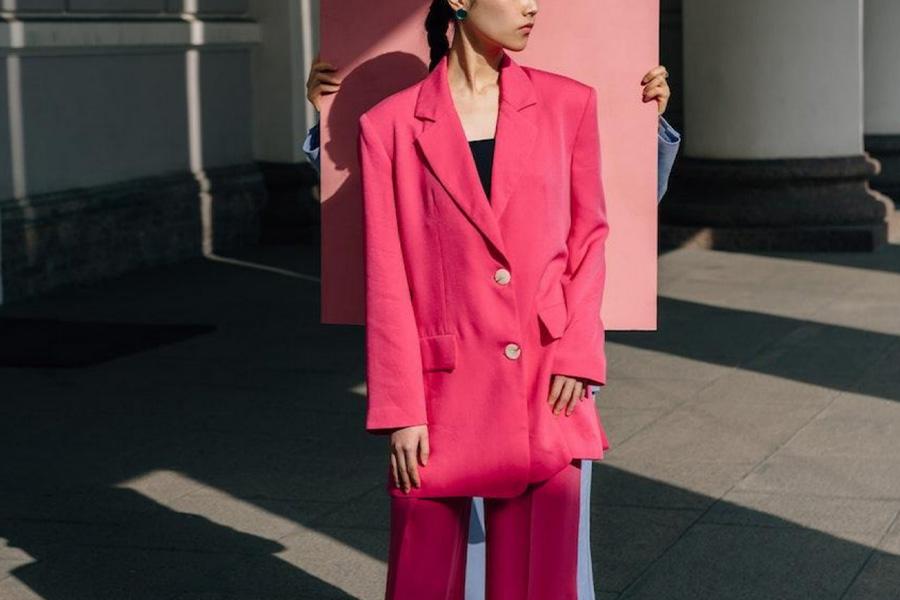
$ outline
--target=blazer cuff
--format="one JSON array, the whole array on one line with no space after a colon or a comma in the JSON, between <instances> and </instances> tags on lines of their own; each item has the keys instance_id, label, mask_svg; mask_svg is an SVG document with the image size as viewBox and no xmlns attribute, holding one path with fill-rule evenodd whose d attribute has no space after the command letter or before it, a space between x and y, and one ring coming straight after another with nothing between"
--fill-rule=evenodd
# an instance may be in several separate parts
<instances>
[{"instance_id":1,"label":"blazer cuff","mask_svg":"<svg viewBox=\"0 0 900 600\"><path fill-rule=\"evenodd\" d=\"M301 148L306 155L309 161L318 172L320 169L320 150L319 127L319 123L318 122L308 130L308 131Z\"/></svg>"},{"instance_id":2,"label":"blazer cuff","mask_svg":"<svg viewBox=\"0 0 900 600\"><path fill-rule=\"evenodd\" d=\"M658 121L658 135L661 143L676 145L680 143L681 139L680 133L670 125L660 113Z\"/></svg>"},{"instance_id":3,"label":"blazer cuff","mask_svg":"<svg viewBox=\"0 0 900 600\"><path fill-rule=\"evenodd\" d=\"M583 379L590 385L602 386L606 384L605 330L601 317L597 315L594 323L586 323L582 320L570 323L562 337L558 340L554 355L552 373Z\"/></svg>"},{"instance_id":4,"label":"blazer cuff","mask_svg":"<svg viewBox=\"0 0 900 600\"><path fill-rule=\"evenodd\" d=\"M427 425L427 419L424 412L419 415L410 413L401 409L394 407L372 407L367 411L366 422L366 429L369 433L377 435L389 433L395 429L417 425Z\"/></svg>"}]
</instances>

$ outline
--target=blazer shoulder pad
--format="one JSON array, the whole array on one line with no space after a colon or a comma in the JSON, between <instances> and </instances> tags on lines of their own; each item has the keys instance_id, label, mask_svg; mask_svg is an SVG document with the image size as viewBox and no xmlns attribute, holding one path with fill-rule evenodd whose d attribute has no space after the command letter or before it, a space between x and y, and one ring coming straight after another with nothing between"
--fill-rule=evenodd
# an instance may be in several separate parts
<instances>
[{"instance_id":1,"label":"blazer shoulder pad","mask_svg":"<svg viewBox=\"0 0 900 600\"><path fill-rule=\"evenodd\" d=\"M560 73L532 67L524 67L531 78L534 85L543 91L548 89L555 94L563 93L572 95L577 98L583 98L593 86L587 83L577 79Z\"/></svg>"},{"instance_id":2,"label":"blazer shoulder pad","mask_svg":"<svg viewBox=\"0 0 900 600\"><path fill-rule=\"evenodd\" d=\"M558 110L567 115L581 115L588 97L594 87L589 84L569 76L554 72L530 67L526 67L534 85L542 101L553 110Z\"/></svg>"},{"instance_id":3,"label":"blazer shoulder pad","mask_svg":"<svg viewBox=\"0 0 900 600\"><path fill-rule=\"evenodd\" d=\"M370 121L377 123L383 123L391 120L401 115L411 112L415 104L421 82L412 85L394 92L379 100L369 108L363 112Z\"/></svg>"}]
</instances>

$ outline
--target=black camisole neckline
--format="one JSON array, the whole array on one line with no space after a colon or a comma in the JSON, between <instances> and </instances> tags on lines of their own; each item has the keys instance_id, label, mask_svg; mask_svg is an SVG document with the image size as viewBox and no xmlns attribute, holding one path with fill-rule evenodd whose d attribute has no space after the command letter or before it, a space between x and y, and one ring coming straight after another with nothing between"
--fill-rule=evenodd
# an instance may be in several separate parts
<instances>
[{"instance_id":1,"label":"black camisole neckline","mask_svg":"<svg viewBox=\"0 0 900 600\"><path fill-rule=\"evenodd\" d=\"M485 139L471 140L468 141L485 194L490 201L491 177L495 138L483 138Z\"/></svg>"}]
</instances>

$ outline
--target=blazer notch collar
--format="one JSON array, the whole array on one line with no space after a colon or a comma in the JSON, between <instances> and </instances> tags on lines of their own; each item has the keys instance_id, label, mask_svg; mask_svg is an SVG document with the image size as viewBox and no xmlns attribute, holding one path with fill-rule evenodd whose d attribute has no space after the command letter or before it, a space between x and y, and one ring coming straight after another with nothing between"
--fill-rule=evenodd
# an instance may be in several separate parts
<instances>
[{"instance_id":1,"label":"blazer notch collar","mask_svg":"<svg viewBox=\"0 0 900 600\"><path fill-rule=\"evenodd\" d=\"M536 108L524 109L537 104L537 97L529 74L505 53L501 61L500 82L500 100L495 137L495 148L491 178L490 201L484 192L463 128L451 96L446 76L448 60L446 55L423 82L416 102L416 116L430 120L416 137L416 142L434 174L460 208L500 253L505 255L500 220L525 172L533 167L530 160L538 135L538 115Z\"/></svg>"}]
</instances>

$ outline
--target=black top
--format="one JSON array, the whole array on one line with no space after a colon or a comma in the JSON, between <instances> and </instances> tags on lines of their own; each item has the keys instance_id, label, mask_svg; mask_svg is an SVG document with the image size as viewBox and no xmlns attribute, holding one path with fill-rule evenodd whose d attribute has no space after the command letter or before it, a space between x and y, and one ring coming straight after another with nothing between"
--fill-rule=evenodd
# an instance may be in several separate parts
<instances>
[{"instance_id":1,"label":"black top","mask_svg":"<svg viewBox=\"0 0 900 600\"><path fill-rule=\"evenodd\" d=\"M487 138L478 140L470 140L469 145L486 195L490 201L491 176L494 148L494 138Z\"/></svg>"}]
</instances>

